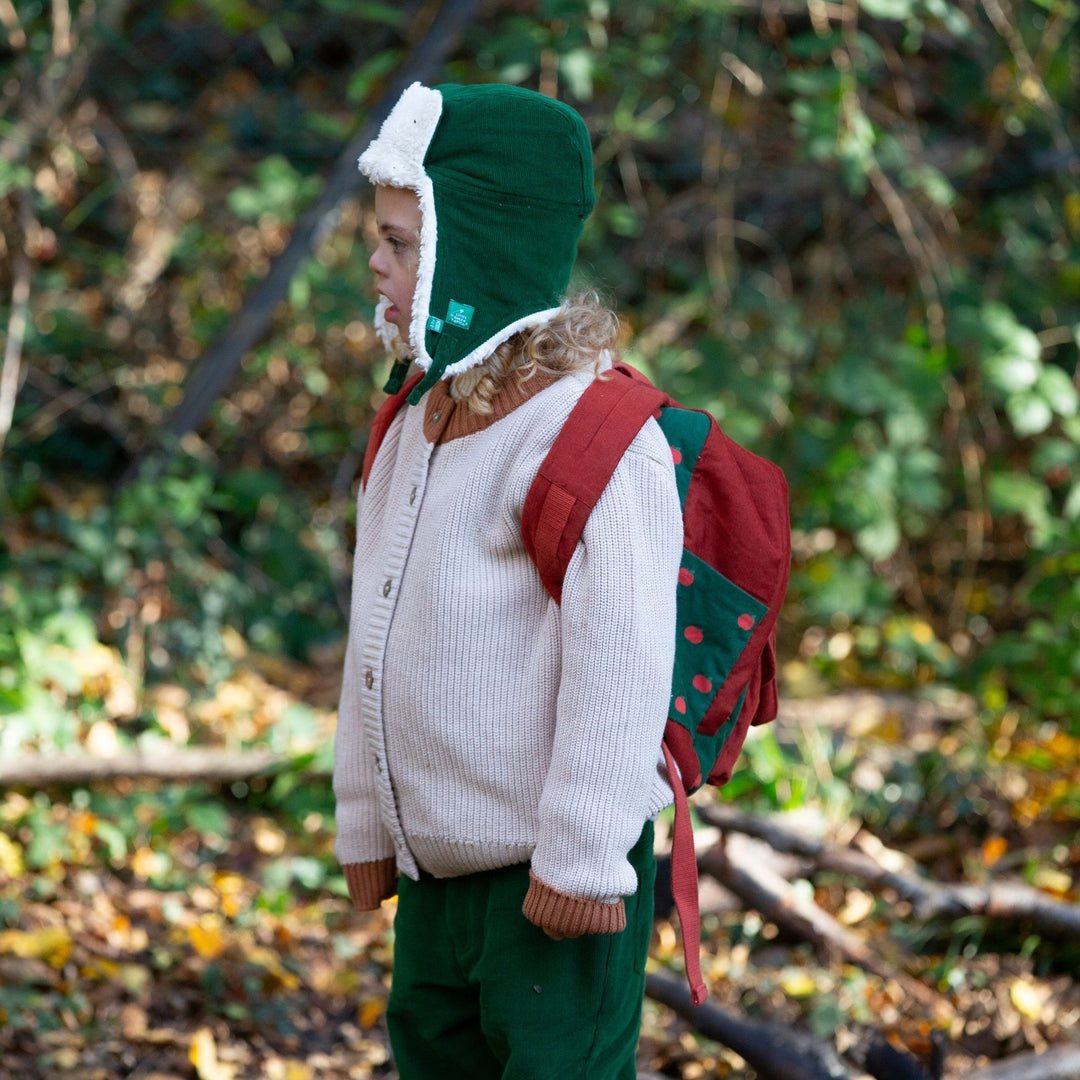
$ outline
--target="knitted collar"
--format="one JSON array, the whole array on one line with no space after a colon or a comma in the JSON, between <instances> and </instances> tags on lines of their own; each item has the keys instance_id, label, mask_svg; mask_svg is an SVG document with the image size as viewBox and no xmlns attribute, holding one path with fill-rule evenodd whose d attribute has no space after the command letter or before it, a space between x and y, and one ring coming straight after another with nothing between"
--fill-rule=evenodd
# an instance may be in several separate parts
<instances>
[{"instance_id":1,"label":"knitted collar","mask_svg":"<svg viewBox=\"0 0 1080 1080\"><path fill-rule=\"evenodd\" d=\"M558 377L539 373L520 384L515 374L511 373L491 400L492 413L479 414L472 411L465 402L457 402L451 397L448 382L443 380L434 385L425 397L424 433L427 440L434 444L443 444L484 430L554 383Z\"/></svg>"},{"instance_id":2,"label":"knitted collar","mask_svg":"<svg viewBox=\"0 0 1080 1080\"><path fill-rule=\"evenodd\" d=\"M422 215L418 271L406 346L426 375L408 399L414 403L441 378L452 376L483 362L498 345L519 331L548 322L558 313L569 279L582 226L594 203L590 137L581 118L572 108L529 90L496 84L473 86L441 85L431 89L416 82L405 91L358 162L361 170L375 184L415 190ZM385 320L385 297L377 307L375 328L390 351L400 356L398 328Z\"/></svg>"}]
</instances>

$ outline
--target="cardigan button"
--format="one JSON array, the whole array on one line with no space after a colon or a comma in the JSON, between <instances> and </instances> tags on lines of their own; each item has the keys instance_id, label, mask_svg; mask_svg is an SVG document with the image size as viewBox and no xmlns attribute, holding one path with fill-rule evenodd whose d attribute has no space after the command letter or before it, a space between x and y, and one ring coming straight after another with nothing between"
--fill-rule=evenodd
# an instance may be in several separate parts
<instances>
[{"instance_id":1,"label":"cardigan button","mask_svg":"<svg viewBox=\"0 0 1080 1080\"><path fill-rule=\"evenodd\" d=\"M442 415L441 411L437 411L432 414L431 421L436 424L441 420Z\"/></svg>"},{"instance_id":2,"label":"cardigan button","mask_svg":"<svg viewBox=\"0 0 1080 1080\"><path fill-rule=\"evenodd\" d=\"M382 590L382 594L384 597L388 597L391 591L392 585L392 579L388 579L384 584Z\"/></svg>"},{"instance_id":3,"label":"cardigan button","mask_svg":"<svg viewBox=\"0 0 1080 1080\"><path fill-rule=\"evenodd\" d=\"M367 669L364 676L364 681L366 688L370 690L373 686L374 678L372 670Z\"/></svg>"}]
</instances>

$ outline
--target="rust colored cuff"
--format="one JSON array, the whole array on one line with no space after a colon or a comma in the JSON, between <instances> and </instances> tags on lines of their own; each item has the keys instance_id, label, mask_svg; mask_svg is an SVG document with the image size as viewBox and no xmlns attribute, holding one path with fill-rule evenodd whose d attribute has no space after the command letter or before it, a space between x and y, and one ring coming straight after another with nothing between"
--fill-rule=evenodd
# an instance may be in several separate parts
<instances>
[{"instance_id":1,"label":"rust colored cuff","mask_svg":"<svg viewBox=\"0 0 1080 1080\"><path fill-rule=\"evenodd\" d=\"M372 862L345 864L343 868L353 906L358 911L377 909L382 901L394 895L396 891L397 870L394 857Z\"/></svg>"},{"instance_id":2,"label":"rust colored cuff","mask_svg":"<svg viewBox=\"0 0 1080 1080\"><path fill-rule=\"evenodd\" d=\"M615 903L608 903L571 896L544 883L530 869L530 885L523 904L523 915L554 939L593 934L617 933L626 927L625 905L621 898Z\"/></svg>"}]
</instances>

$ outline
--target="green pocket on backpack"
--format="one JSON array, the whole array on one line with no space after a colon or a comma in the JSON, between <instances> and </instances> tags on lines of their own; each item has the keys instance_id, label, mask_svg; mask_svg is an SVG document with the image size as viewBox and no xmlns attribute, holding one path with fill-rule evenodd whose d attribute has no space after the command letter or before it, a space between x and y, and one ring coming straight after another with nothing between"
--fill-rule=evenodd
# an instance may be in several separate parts
<instances>
[{"instance_id":1,"label":"green pocket on backpack","mask_svg":"<svg viewBox=\"0 0 1080 1080\"><path fill-rule=\"evenodd\" d=\"M716 694L738 660L755 627L768 610L766 606L689 551L684 549L679 574L675 657L669 717L692 732L696 730Z\"/></svg>"}]
</instances>

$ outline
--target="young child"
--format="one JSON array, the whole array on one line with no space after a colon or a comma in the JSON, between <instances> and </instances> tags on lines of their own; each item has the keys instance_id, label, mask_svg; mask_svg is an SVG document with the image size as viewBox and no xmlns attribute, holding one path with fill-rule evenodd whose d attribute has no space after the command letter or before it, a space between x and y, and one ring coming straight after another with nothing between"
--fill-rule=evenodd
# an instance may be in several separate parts
<instances>
[{"instance_id":1,"label":"young child","mask_svg":"<svg viewBox=\"0 0 1080 1080\"><path fill-rule=\"evenodd\" d=\"M672 798L659 758L671 683L682 523L671 451L653 419L638 434L592 513L565 575L561 606L547 594L523 544L519 526L526 493L563 422L587 385L610 360L618 322L592 298L565 299L578 237L594 202L590 138L576 111L536 93L502 85L424 87L416 83L403 94L359 164L374 185L379 242L370 262L380 296L375 325L395 357L412 359L426 374L387 431L359 498L351 620L336 743L337 850L356 909L372 909L397 892L394 977L386 1018L401 1080L632 1078L653 905L652 819Z\"/></svg>"}]
</instances>

